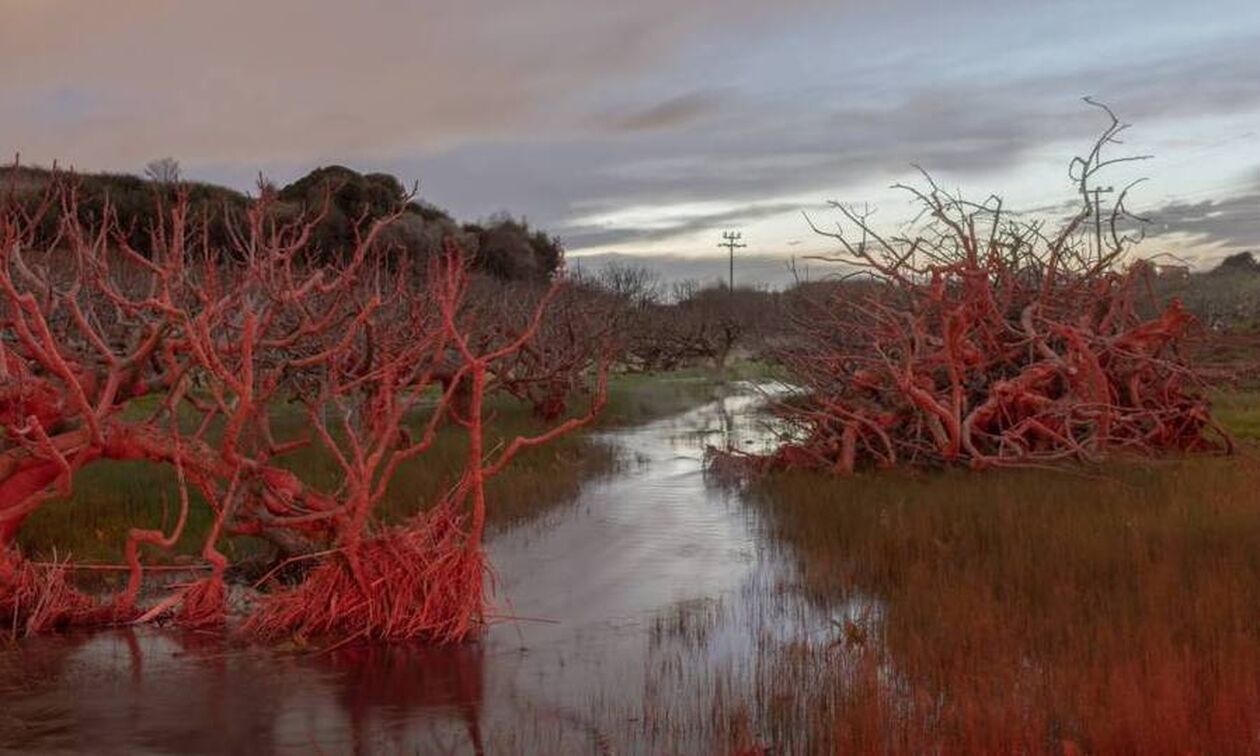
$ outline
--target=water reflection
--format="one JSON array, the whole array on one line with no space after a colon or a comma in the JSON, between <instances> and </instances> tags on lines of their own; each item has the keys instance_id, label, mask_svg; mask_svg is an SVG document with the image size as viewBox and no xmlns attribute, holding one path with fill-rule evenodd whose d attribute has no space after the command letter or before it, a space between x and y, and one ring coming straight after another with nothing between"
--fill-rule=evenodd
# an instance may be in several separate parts
<instances>
[{"instance_id":1,"label":"water reflection","mask_svg":"<svg viewBox=\"0 0 1260 756\"><path fill-rule=\"evenodd\" d=\"M483 749L480 719L485 652L478 643L440 649L409 645L349 648L322 655L288 655L226 646L218 636L129 629L107 632L35 639L24 645L20 659L9 658L0 690L0 748L108 753L153 753L390 752L419 748L481 753Z\"/></svg>"},{"instance_id":2,"label":"water reflection","mask_svg":"<svg viewBox=\"0 0 1260 756\"><path fill-rule=\"evenodd\" d=\"M365 646L333 651L322 665L334 675L339 703L351 722L357 750L364 751L383 735L388 735L392 745L403 751L415 743L416 729L441 730L432 725L460 722L467 736L461 743L478 754L484 751L480 720L483 695L484 649L480 644L470 643L448 648L437 648L419 645ZM423 728L415 727L417 717L429 720Z\"/></svg>"},{"instance_id":3,"label":"water reflection","mask_svg":"<svg viewBox=\"0 0 1260 756\"><path fill-rule=\"evenodd\" d=\"M500 535L487 544L497 575L496 613L503 618L478 643L449 648L406 646L343 648L319 656L228 647L217 635L122 631L31 640L17 651L0 652L0 748L53 751L197 753L594 752L714 751L729 745L731 701L754 698L762 684L757 660L773 649L799 644L826 650L844 621L871 616L872 607L861 602L832 613L820 610L791 589L790 568L761 535L751 510L740 503L738 490L715 485L703 473L704 448L729 444L753 449L773 443L773 436L751 411L760 397L748 387L688 413L607 435L629 462L619 474L587 485L572 508Z\"/></svg>"}]
</instances>

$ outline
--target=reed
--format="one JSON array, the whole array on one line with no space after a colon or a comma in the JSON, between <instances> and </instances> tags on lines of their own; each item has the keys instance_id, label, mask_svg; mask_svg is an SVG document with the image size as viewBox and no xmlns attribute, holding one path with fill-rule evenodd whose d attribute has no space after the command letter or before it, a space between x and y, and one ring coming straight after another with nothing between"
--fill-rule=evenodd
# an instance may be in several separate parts
<instances>
[{"instance_id":1,"label":"reed","mask_svg":"<svg viewBox=\"0 0 1260 756\"><path fill-rule=\"evenodd\" d=\"M913 752L1233 752L1254 750L1260 743L1260 467L1253 448L1238 459L1206 458L1113 466L1103 470L867 475L837 482L802 473L777 475L758 483L755 492L772 534L799 566L800 586L814 602L838 606L851 599L874 600L881 610L862 630L866 642L816 649L810 663L836 671L807 693L806 721L789 723L806 731L816 748ZM788 656L771 654L763 680L794 679Z\"/></svg>"}]
</instances>

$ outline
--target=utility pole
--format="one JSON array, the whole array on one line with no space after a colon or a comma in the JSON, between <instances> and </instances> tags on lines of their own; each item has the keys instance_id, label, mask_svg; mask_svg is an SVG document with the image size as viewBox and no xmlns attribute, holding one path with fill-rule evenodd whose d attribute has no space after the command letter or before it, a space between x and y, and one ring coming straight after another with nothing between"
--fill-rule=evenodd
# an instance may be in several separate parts
<instances>
[{"instance_id":1,"label":"utility pole","mask_svg":"<svg viewBox=\"0 0 1260 756\"><path fill-rule=\"evenodd\" d=\"M734 291L733 260L734 250L738 248L744 248L748 245L741 243L742 234L738 232L728 232L723 232L723 242L716 246L720 248L727 248L729 255L729 291L732 296Z\"/></svg>"},{"instance_id":2,"label":"utility pole","mask_svg":"<svg viewBox=\"0 0 1260 756\"><path fill-rule=\"evenodd\" d=\"M1103 256L1102 249L1102 232L1100 195L1114 192L1114 187L1109 186L1107 187L1096 187L1085 192L1088 194L1093 194L1093 210L1095 221L1096 251L1098 261L1101 261Z\"/></svg>"}]
</instances>

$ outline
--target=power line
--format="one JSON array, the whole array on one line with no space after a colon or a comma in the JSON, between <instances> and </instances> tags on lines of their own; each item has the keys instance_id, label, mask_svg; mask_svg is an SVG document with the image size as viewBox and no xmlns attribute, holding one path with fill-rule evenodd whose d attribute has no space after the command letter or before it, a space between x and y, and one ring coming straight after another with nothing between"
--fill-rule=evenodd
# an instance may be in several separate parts
<instances>
[{"instance_id":1,"label":"power line","mask_svg":"<svg viewBox=\"0 0 1260 756\"><path fill-rule=\"evenodd\" d=\"M1093 209L1095 225L1096 247L1096 252L1100 261L1103 257L1102 238L1102 225L1100 195L1115 192L1114 187L1109 186L1107 187L1096 187L1085 192L1093 195Z\"/></svg>"},{"instance_id":2,"label":"power line","mask_svg":"<svg viewBox=\"0 0 1260 756\"><path fill-rule=\"evenodd\" d=\"M729 256L729 290L733 295L734 287L734 269L733 262L734 250L738 248L744 248L748 245L741 243L742 235L740 232L728 232L723 232L723 242L716 246L720 248L727 248Z\"/></svg>"}]
</instances>

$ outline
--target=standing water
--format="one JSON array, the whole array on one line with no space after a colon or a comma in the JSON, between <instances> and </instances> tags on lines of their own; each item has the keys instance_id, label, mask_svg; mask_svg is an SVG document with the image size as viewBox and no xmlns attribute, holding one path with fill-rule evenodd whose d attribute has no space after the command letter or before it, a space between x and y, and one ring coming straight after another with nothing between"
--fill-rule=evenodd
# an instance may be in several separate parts
<instances>
[{"instance_id":1,"label":"standing water","mask_svg":"<svg viewBox=\"0 0 1260 756\"><path fill-rule=\"evenodd\" d=\"M219 635L143 629L35 638L0 656L0 749L105 753L318 752L562 753L712 751L729 748L734 741L763 742L766 724L743 708L757 697L759 662L770 651L794 644L828 644L842 619L806 603L790 586L788 563L759 535L754 512L740 501L738 490L710 480L703 468L705 447L730 445L759 450L772 440L756 418L757 394L746 386L742 392L673 417L600 435L625 458L619 473L586 484L573 505L494 537L486 546L495 571L494 622L478 642L451 647L401 645L338 649L321 655L228 647Z\"/></svg>"}]
</instances>

